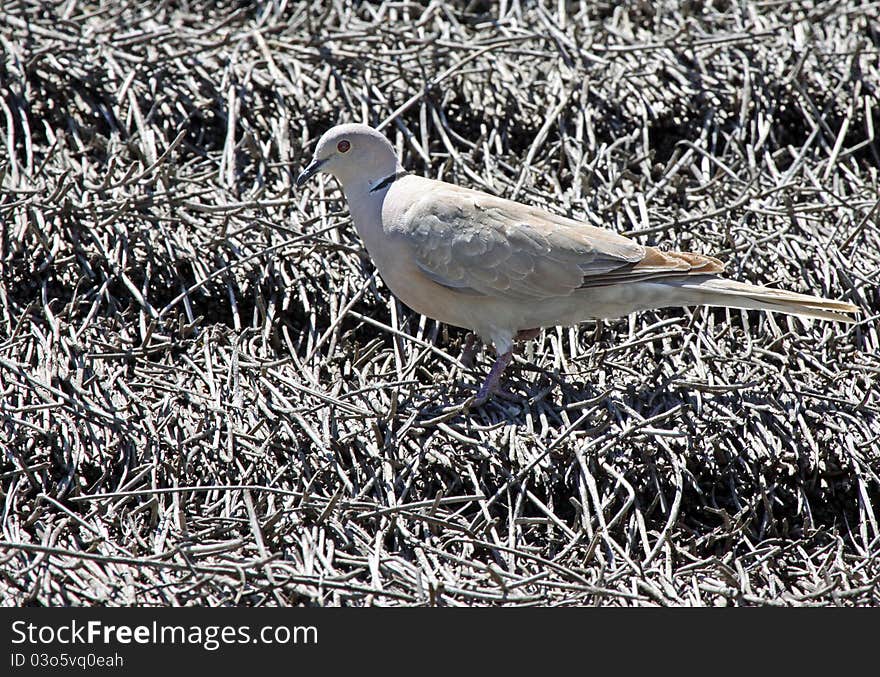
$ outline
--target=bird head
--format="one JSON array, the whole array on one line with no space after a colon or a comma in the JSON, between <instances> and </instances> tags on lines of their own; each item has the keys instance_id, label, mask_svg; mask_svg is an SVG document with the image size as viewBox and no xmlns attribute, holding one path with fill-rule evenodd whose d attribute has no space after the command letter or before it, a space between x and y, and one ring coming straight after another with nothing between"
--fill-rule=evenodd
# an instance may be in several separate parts
<instances>
[{"instance_id":1,"label":"bird head","mask_svg":"<svg viewBox=\"0 0 880 677\"><path fill-rule=\"evenodd\" d=\"M299 188L317 173L324 172L331 174L345 187L359 181L372 185L395 173L400 167L394 148L384 135L367 125L352 123L335 126L325 132L318 142L312 160L297 179L296 184Z\"/></svg>"}]
</instances>

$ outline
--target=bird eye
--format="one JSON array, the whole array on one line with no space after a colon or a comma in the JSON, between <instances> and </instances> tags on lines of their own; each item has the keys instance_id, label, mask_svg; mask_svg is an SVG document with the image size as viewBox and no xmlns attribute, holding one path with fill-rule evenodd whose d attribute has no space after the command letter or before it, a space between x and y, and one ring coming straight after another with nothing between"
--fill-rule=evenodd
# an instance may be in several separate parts
<instances>
[{"instance_id":1,"label":"bird eye","mask_svg":"<svg viewBox=\"0 0 880 677\"><path fill-rule=\"evenodd\" d=\"M348 152L351 146L349 141L345 140L341 140L337 145L337 149L340 153L344 153Z\"/></svg>"}]
</instances>

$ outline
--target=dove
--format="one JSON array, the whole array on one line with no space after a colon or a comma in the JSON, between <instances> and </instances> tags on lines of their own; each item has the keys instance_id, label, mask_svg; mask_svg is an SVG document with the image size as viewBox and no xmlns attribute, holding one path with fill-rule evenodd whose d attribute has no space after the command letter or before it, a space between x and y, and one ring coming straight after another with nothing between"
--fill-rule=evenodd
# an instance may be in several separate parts
<instances>
[{"instance_id":1,"label":"dove","mask_svg":"<svg viewBox=\"0 0 880 677\"><path fill-rule=\"evenodd\" d=\"M295 181L299 188L320 171L332 175L341 185L355 228L386 285L407 307L432 319L470 330L495 349L497 358L472 403L480 406L493 395L513 355L514 341L536 337L542 328L573 325L587 320L619 317L647 309L704 305L778 312L854 324L858 306L843 302L739 282L721 277L725 267L721 260L698 253L665 251L638 243L612 231L560 216L544 209L411 173L402 166L391 143L382 133L364 124L349 123L332 127L319 139L312 159Z\"/></svg>"}]
</instances>

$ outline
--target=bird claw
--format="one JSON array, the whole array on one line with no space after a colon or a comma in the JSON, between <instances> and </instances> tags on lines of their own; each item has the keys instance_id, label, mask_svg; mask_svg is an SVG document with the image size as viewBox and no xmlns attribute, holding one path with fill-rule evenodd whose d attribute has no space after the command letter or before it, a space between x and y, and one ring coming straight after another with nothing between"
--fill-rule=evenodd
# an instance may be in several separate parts
<instances>
[{"instance_id":1,"label":"bird claw","mask_svg":"<svg viewBox=\"0 0 880 677\"><path fill-rule=\"evenodd\" d=\"M461 410L465 412L470 410L472 408L476 408L480 407L485 403L486 399L481 399L476 396L471 396L464 401L460 406Z\"/></svg>"}]
</instances>

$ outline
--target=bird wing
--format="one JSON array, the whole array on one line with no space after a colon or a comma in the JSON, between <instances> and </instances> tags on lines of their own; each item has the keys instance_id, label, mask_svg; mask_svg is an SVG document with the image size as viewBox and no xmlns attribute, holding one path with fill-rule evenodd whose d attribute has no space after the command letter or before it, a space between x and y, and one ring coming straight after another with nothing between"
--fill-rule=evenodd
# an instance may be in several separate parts
<instances>
[{"instance_id":1,"label":"bird wing","mask_svg":"<svg viewBox=\"0 0 880 677\"><path fill-rule=\"evenodd\" d=\"M723 265L718 260L694 254L669 254L641 245L611 231L582 223L533 207L441 182L432 182L432 186L403 211L393 228L409 245L418 268L436 283L463 293L502 297L515 300L538 300L571 295L576 289L664 277L721 272Z\"/></svg>"}]
</instances>

